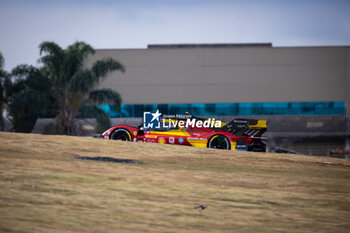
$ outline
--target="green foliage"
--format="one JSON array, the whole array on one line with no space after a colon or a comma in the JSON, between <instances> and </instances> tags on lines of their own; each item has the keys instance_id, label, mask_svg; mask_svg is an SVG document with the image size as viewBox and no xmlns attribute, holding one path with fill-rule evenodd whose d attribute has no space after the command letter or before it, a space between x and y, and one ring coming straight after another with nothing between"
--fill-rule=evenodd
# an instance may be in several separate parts
<instances>
[{"instance_id":1,"label":"green foliage","mask_svg":"<svg viewBox=\"0 0 350 233\"><path fill-rule=\"evenodd\" d=\"M32 129L38 117L51 116L50 111L57 112L57 105L50 95L51 84L49 79L43 75L42 71L32 66L24 65L19 65L12 70L12 76L14 77L14 81L9 82L6 88L7 90L7 102L9 114L12 120L14 130L17 132L31 132Z\"/></svg>"},{"instance_id":2,"label":"green foliage","mask_svg":"<svg viewBox=\"0 0 350 233\"><path fill-rule=\"evenodd\" d=\"M0 51L0 130L4 130L5 126L4 125L4 121L3 112L5 108L6 104L6 87L8 84L9 80L9 76L7 72L3 69L5 61L3 56Z\"/></svg>"},{"instance_id":3,"label":"green foliage","mask_svg":"<svg viewBox=\"0 0 350 233\"><path fill-rule=\"evenodd\" d=\"M125 72L125 69L122 64L116 61L111 58L105 58L105 59L98 61L93 65L92 70L93 73L95 77L99 78L104 77L108 74L107 73L115 70L119 70L123 72ZM98 81L100 81L99 79Z\"/></svg>"},{"instance_id":4,"label":"green foliage","mask_svg":"<svg viewBox=\"0 0 350 233\"><path fill-rule=\"evenodd\" d=\"M90 45L83 42L76 42L64 49L55 43L47 41L39 44L41 68L25 65L20 65L14 68L12 72L13 80L2 78L6 76L2 68L4 60L0 53L0 112L6 102L16 131L23 132L30 132L37 118L41 116L56 116L56 121L58 125L53 129L61 128L64 134L74 134L74 124L75 120L83 106L87 104L103 103L114 104L118 110L121 103L121 96L116 92L109 89L95 90L95 86L104 79L109 72L118 70L124 73L125 69L124 66L111 58L105 58L94 63L91 68L84 67L84 60L90 55L96 53ZM101 127L107 128L111 125L108 117L101 109L95 110L94 117L96 117Z\"/></svg>"},{"instance_id":5,"label":"green foliage","mask_svg":"<svg viewBox=\"0 0 350 233\"><path fill-rule=\"evenodd\" d=\"M87 57L95 52L91 46L83 42L76 42L64 49L53 42L44 42L39 45L41 57L39 60L44 66L52 86L51 91L59 106L59 110L57 118L60 125L62 126L64 134L74 134L74 120L79 115L79 111L88 97L91 103L103 102L112 103L119 108L121 101L119 94L111 90L94 90L95 86L106 77L109 72L117 70L124 72L126 68L120 63L110 58L106 58L95 62L90 69L84 67L84 61Z\"/></svg>"}]
</instances>

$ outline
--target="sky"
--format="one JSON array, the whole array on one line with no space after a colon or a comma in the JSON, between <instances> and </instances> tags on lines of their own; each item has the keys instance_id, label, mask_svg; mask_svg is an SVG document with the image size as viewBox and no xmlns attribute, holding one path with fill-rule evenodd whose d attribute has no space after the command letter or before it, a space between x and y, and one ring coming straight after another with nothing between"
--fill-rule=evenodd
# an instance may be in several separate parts
<instances>
[{"instance_id":1,"label":"sky","mask_svg":"<svg viewBox=\"0 0 350 233\"><path fill-rule=\"evenodd\" d=\"M76 41L83 41L92 45L95 49L106 48L147 48L147 44L198 43L248 43L271 42L275 46L299 46L350 45L350 0L249 0L123 0L0 0L0 51L5 59L5 69L9 71L17 65L22 64L38 65L38 60L40 56L38 46L42 41L54 41L64 48Z\"/></svg>"}]
</instances>

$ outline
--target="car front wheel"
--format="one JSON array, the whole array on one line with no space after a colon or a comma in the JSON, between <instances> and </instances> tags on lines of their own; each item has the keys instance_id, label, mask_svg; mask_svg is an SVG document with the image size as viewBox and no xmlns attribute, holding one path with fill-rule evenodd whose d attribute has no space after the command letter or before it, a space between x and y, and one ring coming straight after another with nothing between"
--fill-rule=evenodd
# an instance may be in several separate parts
<instances>
[{"instance_id":1,"label":"car front wheel","mask_svg":"<svg viewBox=\"0 0 350 233\"><path fill-rule=\"evenodd\" d=\"M125 129L118 129L114 131L111 135L111 139L115 140L130 141L132 140L131 135L129 131Z\"/></svg>"},{"instance_id":2,"label":"car front wheel","mask_svg":"<svg viewBox=\"0 0 350 233\"><path fill-rule=\"evenodd\" d=\"M209 139L207 146L209 148L219 149L223 149L230 150L231 148L231 144L227 137L226 137L223 135L215 135Z\"/></svg>"}]
</instances>

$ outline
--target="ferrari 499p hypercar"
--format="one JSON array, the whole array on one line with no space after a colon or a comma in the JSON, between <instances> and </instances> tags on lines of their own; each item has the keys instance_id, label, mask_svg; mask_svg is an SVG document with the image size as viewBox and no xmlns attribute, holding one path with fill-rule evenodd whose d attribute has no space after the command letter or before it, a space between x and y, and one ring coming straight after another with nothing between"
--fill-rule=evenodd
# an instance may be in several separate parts
<instances>
[{"instance_id":1,"label":"ferrari 499p hypercar","mask_svg":"<svg viewBox=\"0 0 350 233\"><path fill-rule=\"evenodd\" d=\"M228 123L221 122L220 127L198 127L194 125L190 127L181 127L181 124L175 124L182 119L170 119L173 123L171 127L162 127L155 129L144 129L141 124L138 128L122 125L118 125L111 128L102 133L100 137L107 139L128 141L167 144L185 145L190 146L232 150L237 150L263 152L266 152L266 138L262 136L267 128L267 120L235 119ZM163 119L160 121L169 121L169 119ZM197 117L195 118L197 119L206 120Z\"/></svg>"}]
</instances>

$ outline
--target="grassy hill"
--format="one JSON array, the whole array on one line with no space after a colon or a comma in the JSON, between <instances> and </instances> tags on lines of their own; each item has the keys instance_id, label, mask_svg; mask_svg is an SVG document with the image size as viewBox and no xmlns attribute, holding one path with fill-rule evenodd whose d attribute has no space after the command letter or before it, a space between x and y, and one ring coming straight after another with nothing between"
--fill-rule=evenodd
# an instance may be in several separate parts
<instances>
[{"instance_id":1,"label":"grassy hill","mask_svg":"<svg viewBox=\"0 0 350 233\"><path fill-rule=\"evenodd\" d=\"M97 139L62 136L49 136L26 134L0 133L0 232L7 232L348 232L350 228L350 161L324 157L227 151L180 146L112 141ZM105 156L140 160L146 164L125 164L75 159L76 156ZM209 207L201 213L193 207L201 203Z\"/></svg>"}]
</instances>

